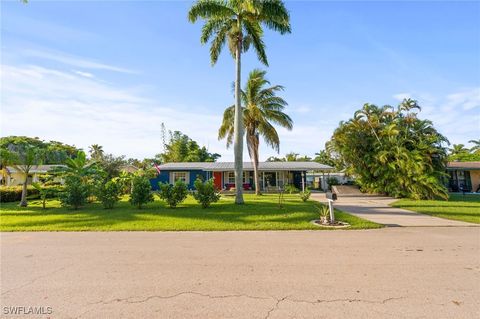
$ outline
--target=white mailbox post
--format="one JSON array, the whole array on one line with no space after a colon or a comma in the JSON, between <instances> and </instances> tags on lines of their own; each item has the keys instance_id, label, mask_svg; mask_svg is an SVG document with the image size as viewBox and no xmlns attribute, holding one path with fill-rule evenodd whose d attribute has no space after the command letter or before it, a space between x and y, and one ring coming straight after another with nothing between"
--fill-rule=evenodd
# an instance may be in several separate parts
<instances>
[{"instance_id":1,"label":"white mailbox post","mask_svg":"<svg viewBox=\"0 0 480 319\"><path fill-rule=\"evenodd\" d=\"M328 201L329 210L330 214L330 223L335 223L335 219L333 203L337 198L337 196L336 194L331 192L327 192L326 195L326 197Z\"/></svg>"}]
</instances>

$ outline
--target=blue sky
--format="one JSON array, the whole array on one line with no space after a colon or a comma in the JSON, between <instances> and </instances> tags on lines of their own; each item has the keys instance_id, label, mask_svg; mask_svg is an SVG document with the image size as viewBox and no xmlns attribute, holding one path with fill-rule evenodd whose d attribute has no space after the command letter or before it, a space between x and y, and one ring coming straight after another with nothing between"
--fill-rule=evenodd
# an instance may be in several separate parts
<instances>
[{"instance_id":1,"label":"blue sky","mask_svg":"<svg viewBox=\"0 0 480 319\"><path fill-rule=\"evenodd\" d=\"M1 135L25 135L57 140L85 148L94 143L101 144L107 152L141 158L150 157L161 151L161 122L165 123L168 129L182 131L214 152L222 154L222 160L232 160L233 151L225 148L224 141L217 141L217 131L224 108L234 103L230 85L234 78L234 62L226 50L214 67L210 65L208 46L202 46L199 40L201 23L190 24L185 16L192 1L32 1L27 6L15 1L1 2ZM454 143L465 143L480 136L480 2L384 1L368 2L286 1L291 16L292 34L282 36L267 31L265 37L269 61L268 78L274 84L283 84L286 88L283 96L289 103L288 112L294 120L294 129L289 132L279 128L282 155L291 151L312 156L323 147L340 121L349 119L365 102L395 105L404 97L416 98L422 107L421 117L433 120L436 127ZM254 68L263 68L252 51L245 55L243 63L243 79ZM263 145L261 152L262 160L276 153Z\"/></svg>"}]
</instances>

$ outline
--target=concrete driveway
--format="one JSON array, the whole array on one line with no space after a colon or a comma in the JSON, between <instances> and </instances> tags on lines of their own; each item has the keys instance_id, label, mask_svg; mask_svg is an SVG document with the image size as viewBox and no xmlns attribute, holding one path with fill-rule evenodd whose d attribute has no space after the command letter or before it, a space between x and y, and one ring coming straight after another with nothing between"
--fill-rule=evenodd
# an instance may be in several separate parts
<instances>
[{"instance_id":1,"label":"concrete driveway","mask_svg":"<svg viewBox=\"0 0 480 319\"><path fill-rule=\"evenodd\" d=\"M339 196L338 200L334 202L334 207L341 210L364 219L389 226L469 226L478 227L480 225L476 224L459 221L445 219L432 216L390 206L396 199L389 197L383 196L361 195L363 196L353 195ZM313 193L311 198L321 202L326 203L325 193Z\"/></svg>"},{"instance_id":2,"label":"concrete driveway","mask_svg":"<svg viewBox=\"0 0 480 319\"><path fill-rule=\"evenodd\" d=\"M2 317L11 318L276 318L480 318L480 228L467 227L388 228L377 230L353 231L209 232L101 232L1 233L1 291ZM11 307L43 307L52 311L51 315L6 315Z\"/></svg>"}]
</instances>

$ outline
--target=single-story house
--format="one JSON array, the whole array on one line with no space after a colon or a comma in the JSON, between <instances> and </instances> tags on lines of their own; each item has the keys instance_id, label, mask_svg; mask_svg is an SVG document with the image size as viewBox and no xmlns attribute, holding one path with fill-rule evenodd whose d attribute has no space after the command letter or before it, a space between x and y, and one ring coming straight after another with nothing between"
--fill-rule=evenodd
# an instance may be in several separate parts
<instances>
[{"instance_id":1,"label":"single-story house","mask_svg":"<svg viewBox=\"0 0 480 319\"><path fill-rule=\"evenodd\" d=\"M312 188L316 188L316 189L320 188L324 190L328 189L328 182L330 178L335 178L339 184L345 184L353 182L355 180L351 176L347 176L345 173L341 172L326 171L320 172L316 172L310 171L312 172L307 172L306 181L307 179L307 185Z\"/></svg>"},{"instance_id":2,"label":"single-story house","mask_svg":"<svg viewBox=\"0 0 480 319\"><path fill-rule=\"evenodd\" d=\"M198 176L205 180L213 178L215 186L221 190L228 190L235 186L234 162L183 162L181 163L169 163L158 165L159 173L157 177L151 180L152 188L155 190L159 188L158 183L173 183L178 180L184 181L190 189L194 189L194 182ZM304 189L306 185L306 175L307 171L329 171L333 169L332 167L315 162L259 162L260 186L262 190L272 190L282 188L288 184L292 184L300 189ZM243 188L246 190L253 190L255 186L254 181L253 166L251 162L243 162Z\"/></svg>"},{"instance_id":3,"label":"single-story house","mask_svg":"<svg viewBox=\"0 0 480 319\"><path fill-rule=\"evenodd\" d=\"M4 177L0 175L1 184L6 186L10 186L23 185L25 179L23 171L18 170L13 166L7 166L6 169L7 173L4 181L2 180ZM38 182L41 175L45 174L51 170L55 168L61 167L64 165L33 165L29 172L29 175L27 179L27 183L29 186L33 182ZM61 183L61 178L57 177L56 176L55 180Z\"/></svg>"},{"instance_id":4,"label":"single-story house","mask_svg":"<svg viewBox=\"0 0 480 319\"><path fill-rule=\"evenodd\" d=\"M447 186L450 191L454 192L458 192L464 190L467 192L480 192L480 161L468 162L447 162L447 174L449 174L448 182Z\"/></svg>"}]
</instances>

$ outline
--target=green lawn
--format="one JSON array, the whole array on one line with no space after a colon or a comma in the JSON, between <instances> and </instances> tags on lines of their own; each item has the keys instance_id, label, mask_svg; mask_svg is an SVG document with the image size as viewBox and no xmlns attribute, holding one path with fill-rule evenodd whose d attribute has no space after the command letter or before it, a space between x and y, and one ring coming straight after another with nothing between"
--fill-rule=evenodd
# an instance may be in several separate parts
<instances>
[{"instance_id":1,"label":"green lawn","mask_svg":"<svg viewBox=\"0 0 480 319\"><path fill-rule=\"evenodd\" d=\"M406 209L434 216L448 219L457 220L480 224L480 195L468 194L464 196L460 194L451 194L448 201L436 200L424 200L418 201L406 199L401 199L393 203L392 206Z\"/></svg>"},{"instance_id":2,"label":"green lawn","mask_svg":"<svg viewBox=\"0 0 480 319\"><path fill-rule=\"evenodd\" d=\"M157 199L141 210L131 206L125 198L113 209L103 209L100 204L96 203L89 204L85 207L76 211L60 207L58 200L52 200L47 203L47 209L43 210L39 201L30 201L27 208L18 207L16 203L1 204L0 213L0 231L155 231L177 231L200 230L204 231L219 230L285 230L322 229L309 223L312 219L318 219L318 213L314 206L322 204L312 201L302 202L298 195L285 195L283 208L278 207L278 195L265 195L261 196L245 195L246 204L238 206L233 203L233 197L224 197L207 209L202 209L190 195L185 202L175 209L167 208L163 202ZM336 212L336 219L347 222L351 225L350 229L378 228L382 226L342 212Z\"/></svg>"}]
</instances>

